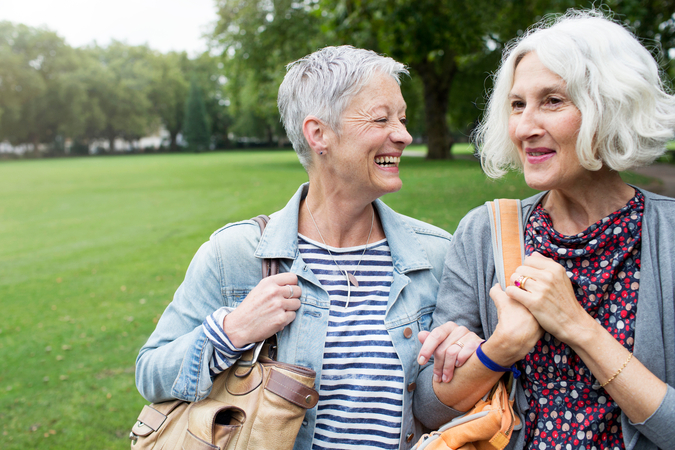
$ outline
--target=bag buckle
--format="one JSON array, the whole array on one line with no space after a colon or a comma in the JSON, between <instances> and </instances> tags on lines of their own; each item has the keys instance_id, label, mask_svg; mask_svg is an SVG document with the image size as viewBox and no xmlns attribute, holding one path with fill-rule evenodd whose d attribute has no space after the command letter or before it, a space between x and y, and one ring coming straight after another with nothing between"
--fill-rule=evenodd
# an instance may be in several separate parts
<instances>
[{"instance_id":1,"label":"bag buckle","mask_svg":"<svg viewBox=\"0 0 675 450\"><path fill-rule=\"evenodd\" d=\"M243 358L238 360L238 365L241 367L252 367L257 361L263 345L265 341L263 339L263 341L256 343L255 347L251 350L253 350L253 354L251 360L244 360Z\"/></svg>"},{"instance_id":2,"label":"bag buckle","mask_svg":"<svg viewBox=\"0 0 675 450\"><path fill-rule=\"evenodd\" d=\"M132 431L133 432L130 432L129 438L132 442L132 445L135 445L138 440L139 436L137 435Z\"/></svg>"}]
</instances>

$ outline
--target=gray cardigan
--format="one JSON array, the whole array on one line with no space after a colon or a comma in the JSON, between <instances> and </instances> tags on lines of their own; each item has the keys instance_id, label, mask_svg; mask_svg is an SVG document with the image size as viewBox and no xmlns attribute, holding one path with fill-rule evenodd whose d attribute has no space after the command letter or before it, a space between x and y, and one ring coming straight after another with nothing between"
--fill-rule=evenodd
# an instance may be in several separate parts
<instances>
[{"instance_id":1,"label":"gray cardigan","mask_svg":"<svg viewBox=\"0 0 675 450\"><path fill-rule=\"evenodd\" d=\"M622 421L626 450L675 449L675 199L640 190L646 196L642 228L641 267L635 334L634 355L654 374L669 385L666 396L657 411L643 423L634 424L622 413ZM432 328L452 320L487 338L493 333L498 321L497 311L488 294L490 289L497 281L494 265L487 211L485 207L478 207L467 214L459 224L446 258L443 276L439 290L437 306L433 317ZM413 405L415 416L431 429L436 429L461 413L443 404L435 395L432 385L432 364L427 364L418 377ZM527 218L545 193L541 193L522 201L523 217ZM522 414L528 407L522 387L519 382L516 403ZM518 450L524 448L524 436L516 431L508 448Z\"/></svg>"}]
</instances>

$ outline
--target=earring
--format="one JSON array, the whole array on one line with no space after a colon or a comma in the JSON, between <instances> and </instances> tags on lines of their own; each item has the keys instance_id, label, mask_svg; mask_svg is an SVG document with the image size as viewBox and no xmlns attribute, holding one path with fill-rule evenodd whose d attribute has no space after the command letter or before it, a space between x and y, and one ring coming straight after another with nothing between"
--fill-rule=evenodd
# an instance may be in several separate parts
<instances>
[{"instance_id":1,"label":"earring","mask_svg":"<svg viewBox=\"0 0 675 450\"><path fill-rule=\"evenodd\" d=\"M322 155L323 155L323 151L320 151L319 154Z\"/></svg>"}]
</instances>

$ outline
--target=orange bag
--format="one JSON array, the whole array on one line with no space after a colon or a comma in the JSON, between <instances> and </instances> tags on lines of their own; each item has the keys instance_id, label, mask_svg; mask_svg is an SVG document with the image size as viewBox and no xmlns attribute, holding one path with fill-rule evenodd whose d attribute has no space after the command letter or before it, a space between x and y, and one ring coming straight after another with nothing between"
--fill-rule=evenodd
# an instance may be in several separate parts
<instances>
[{"instance_id":1,"label":"orange bag","mask_svg":"<svg viewBox=\"0 0 675 450\"><path fill-rule=\"evenodd\" d=\"M513 431L520 428L521 422L518 416L513 409L513 397L515 393L515 384L511 373L506 380L502 379L468 412L454 419L436 431L422 437L413 450L503 450L509 442Z\"/></svg>"}]
</instances>

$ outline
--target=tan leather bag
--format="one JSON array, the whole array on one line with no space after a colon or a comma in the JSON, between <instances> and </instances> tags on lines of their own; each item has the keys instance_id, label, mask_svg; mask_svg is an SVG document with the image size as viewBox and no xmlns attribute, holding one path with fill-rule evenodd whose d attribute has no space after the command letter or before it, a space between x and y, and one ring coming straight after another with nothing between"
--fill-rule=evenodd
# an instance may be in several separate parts
<instances>
[{"instance_id":1,"label":"tan leather bag","mask_svg":"<svg viewBox=\"0 0 675 450\"><path fill-rule=\"evenodd\" d=\"M438 430L423 436L413 449L421 450L503 450L510 441L513 431L522 427L521 419L514 411L515 381L512 373L508 373L469 411L447 423ZM522 262L524 254L522 214L519 200L500 199L485 203L490 217L495 268L500 285L505 288L510 283L510 277Z\"/></svg>"},{"instance_id":2,"label":"tan leather bag","mask_svg":"<svg viewBox=\"0 0 675 450\"><path fill-rule=\"evenodd\" d=\"M316 374L314 370L300 366L283 363L272 359L275 349L273 339L269 339L263 343L259 343L241 359L215 379L211 392L206 399L194 403L178 400L152 404L144 406L130 435L132 450L245 450L291 450L307 410L314 407L318 400L318 394L314 387ZM264 261L263 266L263 277L277 273L276 261ZM263 232L267 219L265 215L255 219ZM270 356L259 356L260 352Z\"/></svg>"}]
</instances>

